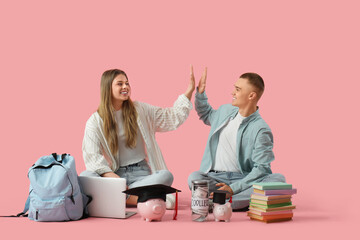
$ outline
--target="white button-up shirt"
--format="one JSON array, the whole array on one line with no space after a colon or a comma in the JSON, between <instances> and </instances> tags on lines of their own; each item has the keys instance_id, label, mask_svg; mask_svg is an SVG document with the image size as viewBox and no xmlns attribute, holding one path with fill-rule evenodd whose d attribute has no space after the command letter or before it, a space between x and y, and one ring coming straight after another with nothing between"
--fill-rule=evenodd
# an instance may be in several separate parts
<instances>
[{"instance_id":1,"label":"white button-up shirt","mask_svg":"<svg viewBox=\"0 0 360 240\"><path fill-rule=\"evenodd\" d=\"M163 132L175 130L186 120L192 108L192 104L185 95L180 95L172 107L166 108L157 107L146 103L138 102L134 102L138 115L137 123L145 144L147 159L152 170L153 171L167 169L164 159L155 138L155 132ZM85 165L87 170L93 171L100 175L107 172L113 172L117 171L120 165L118 157L112 155L103 131L103 122L99 114L95 111L87 121L85 131L82 148Z\"/></svg>"}]
</instances>

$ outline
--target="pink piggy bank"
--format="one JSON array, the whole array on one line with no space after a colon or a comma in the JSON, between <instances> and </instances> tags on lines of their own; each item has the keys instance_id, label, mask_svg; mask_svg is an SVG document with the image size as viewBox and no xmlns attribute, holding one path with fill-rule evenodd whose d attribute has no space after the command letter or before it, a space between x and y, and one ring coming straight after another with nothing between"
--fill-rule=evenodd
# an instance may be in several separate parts
<instances>
[{"instance_id":1,"label":"pink piggy bank","mask_svg":"<svg viewBox=\"0 0 360 240\"><path fill-rule=\"evenodd\" d=\"M142 219L148 222L155 220L161 221L162 218L165 213L166 209L166 194L176 193L181 191L166 185L160 184L152 184L154 185L149 185L132 188L122 192L127 194L132 195L138 196L137 205L138 212L141 216ZM177 199L175 199L175 206L177 203ZM174 215L174 220L176 219L176 215Z\"/></svg>"},{"instance_id":2,"label":"pink piggy bank","mask_svg":"<svg viewBox=\"0 0 360 240\"><path fill-rule=\"evenodd\" d=\"M145 202L138 202L137 207L138 211L141 216L144 221L145 219L148 223L149 222L153 220L161 221L162 218L165 213L166 209L166 205L163 199L157 198L155 199L150 199Z\"/></svg>"},{"instance_id":3,"label":"pink piggy bank","mask_svg":"<svg viewBox=\"0 0 360 240\"><path fill-rule=\"evenodd\" d=\"M213 212L215 219L216 222L222 221L229 222L232 215L232 208L230 203L228 202L224 204L222 204L214 203L214 208Z\"/></svg>"}]
</instances>

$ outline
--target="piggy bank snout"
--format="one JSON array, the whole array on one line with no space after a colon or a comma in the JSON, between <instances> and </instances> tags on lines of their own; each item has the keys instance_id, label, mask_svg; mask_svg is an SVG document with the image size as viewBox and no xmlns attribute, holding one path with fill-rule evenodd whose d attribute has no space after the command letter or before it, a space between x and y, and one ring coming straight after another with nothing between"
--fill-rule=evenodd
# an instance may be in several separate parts
<instances>
[{"instance_id":1,"label":"piggy bank snout","mask_svg":"<svg viewBox=\"0 0 360 240\"><path fill-rule=\"evenodd\" d=\"M224 216L226 211L227 211L224 207L221 207L217 208L217 212L216 210L217 215L222 216Z\"/></svg>"},{"instance_id":2,"label":"piggy bank snout","mask_svg":"<svg viewBox=\"0 0 360 240\"><path fill-rule=\"evenodd\" d=\"M158 214L162 213L163 209L164 208L160 205L155 205L152 207L153 213Z\"/></svg>"}]
</instances>

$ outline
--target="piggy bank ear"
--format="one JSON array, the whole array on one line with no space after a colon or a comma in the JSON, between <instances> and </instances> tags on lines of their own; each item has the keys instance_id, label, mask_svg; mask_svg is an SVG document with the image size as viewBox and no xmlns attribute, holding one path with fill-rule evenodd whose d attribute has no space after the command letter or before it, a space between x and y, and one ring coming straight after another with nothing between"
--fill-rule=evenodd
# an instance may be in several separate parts
<instances>
[{"instance_id":1,"label":"piggy bank ear","mask_svg":"<svg viewBox=\"0 0 360 240\"><path fill-rule=\"evenodd\" d=\"M225 207L231 207L231 203L227 202L225 205L227 206Z\"/></svg>"}]
</instances>

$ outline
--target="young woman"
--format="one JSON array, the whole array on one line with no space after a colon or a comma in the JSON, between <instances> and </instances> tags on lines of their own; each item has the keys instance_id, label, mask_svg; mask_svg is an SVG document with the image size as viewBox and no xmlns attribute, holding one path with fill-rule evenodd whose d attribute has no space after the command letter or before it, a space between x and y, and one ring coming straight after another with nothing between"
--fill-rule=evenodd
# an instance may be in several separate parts
<instances>
[{"instance_id":1,"label":"young woman","mask_svg":"<svg viewBox=\"0 0 360 240\"><path fill-rule=\"evenodd\" d=\"M127 76L124 71L117 69L113 69L104 72L101 79L101 100L97 111L87 120L82 148L86 169L81 175L83 176L106 177L121 177L126 179L128 188L132 188L142 186L154 184L164 184L170 186L173 181L173 175L168 171L159 147L155 139L155 132L162 132L174 130L182 124L187 118L192 107L190 100L195 87L195 82L192 73L187 91L178 97L173 106L169 108L161 108L137 101L133 102L130 97L131 87ZM136 205L137 196L130 196L127 200L127 205ZM172 208L174 204L174 200L172 195L168 195L167 200L167 207Z\"/></svg>"}]
</instances>

